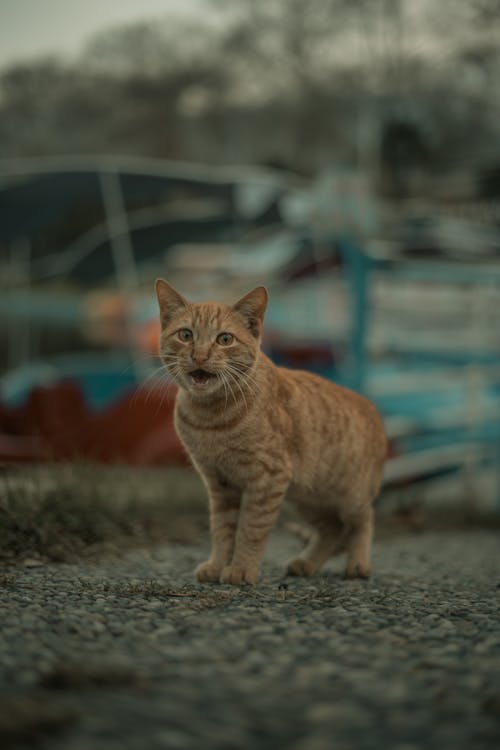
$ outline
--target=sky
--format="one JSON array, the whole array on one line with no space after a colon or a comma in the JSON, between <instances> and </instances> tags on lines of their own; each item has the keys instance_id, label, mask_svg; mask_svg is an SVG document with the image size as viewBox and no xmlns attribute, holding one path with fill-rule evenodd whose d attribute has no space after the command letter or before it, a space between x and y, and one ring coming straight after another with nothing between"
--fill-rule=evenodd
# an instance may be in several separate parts
<instances>
[{"instance_id":1,"label":"sky","mask_svg":"<svg viewBox=\"0 0 500 750\"><path fill-rule=\"evenodd\" d=\"M111 26L148 18L165 17L173 13L196 13L202 4L202 0L0 0L0 67L31 57L53 53L66 56L74 56L78 54L89 37L94 33Z\"/></svg>"}]
</instances>

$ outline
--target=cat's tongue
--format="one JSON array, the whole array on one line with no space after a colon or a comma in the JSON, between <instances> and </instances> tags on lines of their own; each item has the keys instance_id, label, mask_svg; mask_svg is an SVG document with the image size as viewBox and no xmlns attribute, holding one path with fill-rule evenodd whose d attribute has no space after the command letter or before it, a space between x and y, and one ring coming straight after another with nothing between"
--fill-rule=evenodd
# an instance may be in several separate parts
<instances>
[{"instance_id":1,"label":"cat's tongue","mask_svg":"<svg viewBox=\"0 0 500 750\"><path fill-rule=\"evenodd\" d=\"M202 388L206 387L208 383L214 376L213 374L201 369L197 369L189 373L190 378L193 385L198 388Z\"/></svg>"}]
</instances>

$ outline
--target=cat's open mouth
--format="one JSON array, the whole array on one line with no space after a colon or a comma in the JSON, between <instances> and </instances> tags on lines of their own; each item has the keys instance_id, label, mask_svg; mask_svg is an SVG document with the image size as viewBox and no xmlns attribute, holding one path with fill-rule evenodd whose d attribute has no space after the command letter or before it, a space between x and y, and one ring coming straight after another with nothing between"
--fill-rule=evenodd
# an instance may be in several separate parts
<instances>
[{"instance_id":1,"label":"cat's open mouth","mask_svg":"<svg viewBox=\"0 0 500 750\"><path fill-rule=\"evenodd\" d=\"M200 368L190 372L188 374L192 385L197 388L203 388L207 387L210 382L216 377L216 375Z\"/></svg>"}]
</instances>

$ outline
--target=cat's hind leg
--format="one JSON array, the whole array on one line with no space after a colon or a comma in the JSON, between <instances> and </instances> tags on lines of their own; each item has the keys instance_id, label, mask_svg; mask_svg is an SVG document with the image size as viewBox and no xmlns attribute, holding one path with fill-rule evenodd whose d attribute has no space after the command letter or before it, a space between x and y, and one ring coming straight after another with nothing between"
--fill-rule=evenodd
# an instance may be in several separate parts
<instances>
[{"instance_id":1,"label":"cat's hind leg","mask_svg":"<svg viewBox=\"0 0 500 750\"><path fill-rule=\"evenodd\" d=\"M368 578L371 573L371 546L373 534L373 511L371 507L368 507L353 520L349 523L349 530L347 538L347 563L345 573L345 578Z\"/></svg>"},{"instance_id":2,"label":"cat's hind leg","mask_svg":"<svg viewBox=\"0 0 500 750\"><path fill-rule=\"evenodd\" d=\"M314 531L310 540L300 555L289 562L287 566L287 575L310 576L318 572L328 559L342 552L345 548L345 530L342 523L335 517L319 518L310 519Z\"/></svg>"}]
</instances>

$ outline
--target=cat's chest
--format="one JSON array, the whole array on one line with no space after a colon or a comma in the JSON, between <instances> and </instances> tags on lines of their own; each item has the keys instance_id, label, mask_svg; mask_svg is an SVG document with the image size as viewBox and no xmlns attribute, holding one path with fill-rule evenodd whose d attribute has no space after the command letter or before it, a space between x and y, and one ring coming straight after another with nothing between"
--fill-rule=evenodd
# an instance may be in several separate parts
<instances>
[{"instance_id":1,"label":"cat's chest","mask_svg":"<svg viewBox=\"0 0 500 750\"><path fill-rule=\"evenodd\" d=\"M245 448L249 440L246 427L243 420L239 420L232 422L225 422L221 420L220 424L194 419L191 414L183 412L182 408L176 408L175 423L179 436L191 455L198 460L205 459L228 459L233 453Z\"/></svg>"},{"instance_id":2,"label":"cat's chest","mask_svg":"<svg viewBox=\"0 0 500 750\"><path fill-rule=\"evenodd\" d=\"M252 455L244 444L237 440L228 441L220 436L214 440L196 440L192 442L186 442L186 446L196 467L205 476L215 476L221 486L245 487L255 473L254 466L255 462Z\"/></svg>"}]
</instances>

